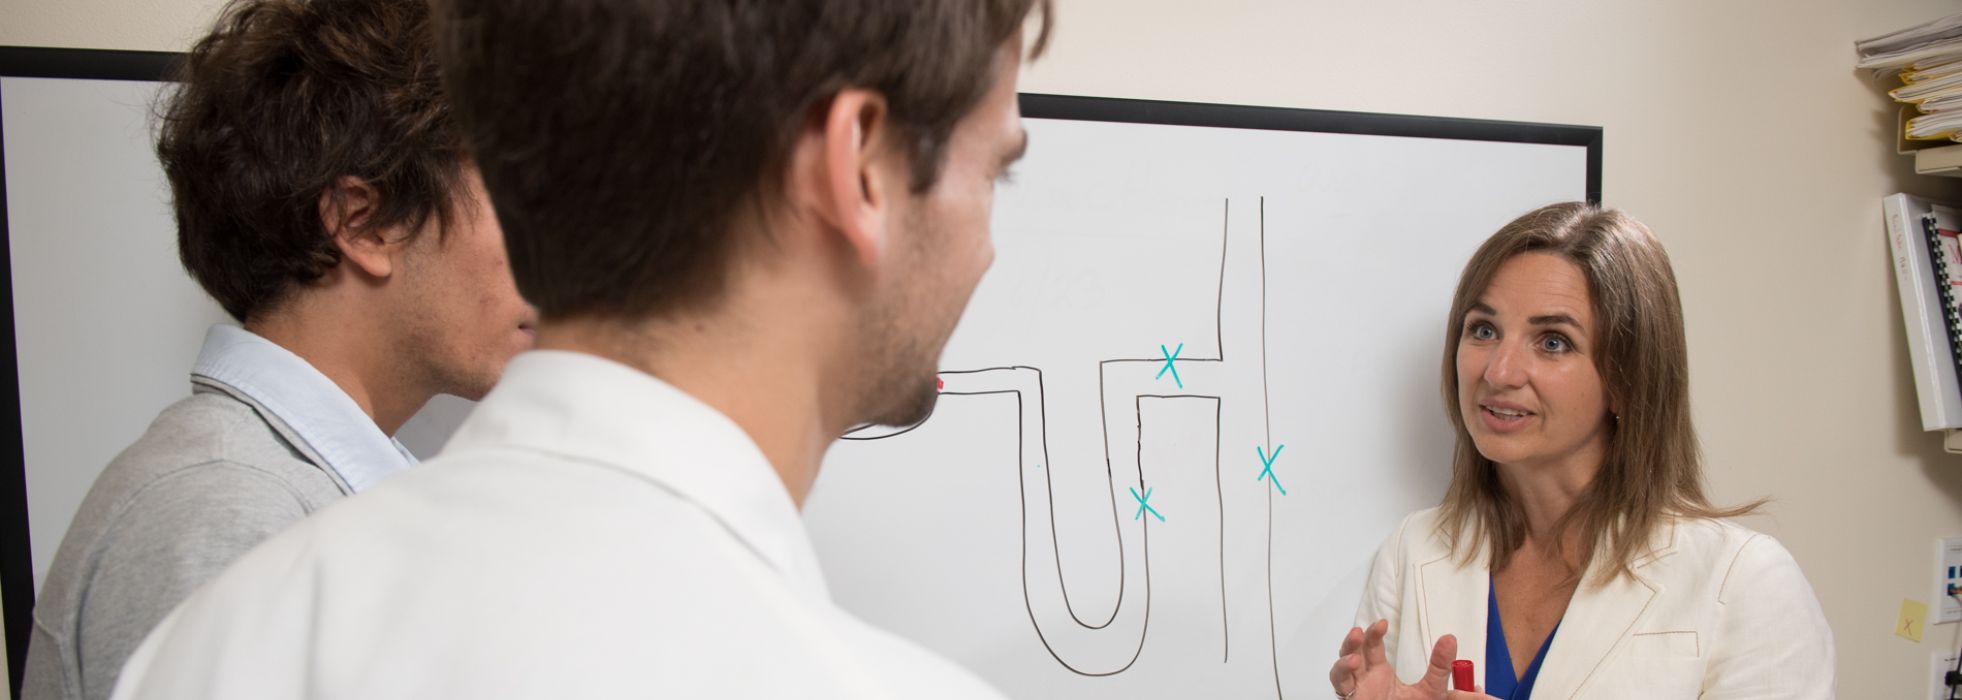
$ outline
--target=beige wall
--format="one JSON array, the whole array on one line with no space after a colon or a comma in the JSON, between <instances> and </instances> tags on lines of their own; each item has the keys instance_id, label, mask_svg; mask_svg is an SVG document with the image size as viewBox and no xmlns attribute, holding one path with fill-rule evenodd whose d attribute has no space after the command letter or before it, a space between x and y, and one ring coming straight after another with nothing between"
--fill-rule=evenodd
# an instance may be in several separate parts
<instances>
[{"instance_id":1,"label":"beige wall","mask_svg":"<svg viewBox=\"0 0 1962 700\"><path fill-rule=\"evenodd\" d=\"M1851 69L1853 40L1957 11L1954 3L1928 0L1262 0L1065 0L1056 52L1029 75L1027 90L1588 124L1606 127L1605 200L1649 222L1670 248L1683 289L1691 344L1694 402L1717 498L1732 502L1770 495L1769 514L1750 523L1783 539L1805 568L1835 630L1844 698L1924 698L1930 651L1955 647L1957 625L1937 627L1919 645L1891 634L1902 597L1931 602L1934 537L1962 533L1962 457L1942 454L1937 435L1920 433L1899 308L1880 217L1879 197L1899 189L1962 200L1962 181L1918 178L1891 149L1891 114L1879 90Z\"/></svg>"},{"instance_id":2,"label":"beige wall","mask_svg":"<svg viewBox=\"0 0 1962 700\"><path fill-rule=\"evenodd\" d=\"M1729 502L1771 495L1770 513L1750 523L1783 538L1807 571L1837 634L1842 695L1853 699L1922 697L1929 652L1955 643L1956 626L1934 627L1926 643L1911 643L1890 634L1902 597L1930 602L1933 537L1962 533L1962 456L1944 456L1936 435L1920 433L1878 198L1897 189L1962 200L1962 181L1917 179L1889 149L1890 112L1876 88L1850 70L1852 40L1956 11L1941 0L1092 0L1061 0L1060 33L1049 57L1031 70L1022 87L1031 91L1590 124L1606 127L1606 200L1649 222L1668 243L1685 292L1698 413L1717 497ZM207 1L0 0L0 44L179 50L216 5Z\"/></svg>"},{"instance_id":3,"label":"beige wall","mask_svg":"<svg viewBox=\"0 0 1962 700\"><path fill-rule=\"evenodd\" d=\"M216 9L223 4L222 0L0 0L0 45L122 49L127 50L182 51L215 16Z\"/></svg>"}]
</instances>

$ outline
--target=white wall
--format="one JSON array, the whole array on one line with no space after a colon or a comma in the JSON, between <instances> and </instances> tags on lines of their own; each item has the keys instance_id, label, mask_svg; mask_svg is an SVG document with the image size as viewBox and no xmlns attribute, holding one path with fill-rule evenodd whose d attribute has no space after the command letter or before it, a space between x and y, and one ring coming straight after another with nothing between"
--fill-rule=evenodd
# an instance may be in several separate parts
<instances>
[{"instance_id":1,"label":"white wall","mask_svg":"<svg viewBox=\"0 0 1962 700\"><path fill-rule=\"evenodd\" d=\"M1769 513L1750 524L1778 535L1799 558L1824 604L1838 639L1841 694L1853 698L1908 698L1924 694L1929 653L1956 641L1957 626L1936 627L1919 645L1890 634L1902 597L1930 602L1933 537L1962 533L1962 456L1943 455L1937 435L1920 433L1879 208L1880 196L1898 190L1962 200L1962 182L1916 178L1890 148L1891 111L1877 88L1851 70L1852 40L1956 11L1955 3L1936 0L1262 0L1061 0L1059 33L1051 54L1024 78L1029 91L1575 123L1606 126L1606 199L1651 224L1670 247L1683 288L1691 340L1695 407L1720 501L1774 497ZM205 1L2 0L0 44L180 51L216 5Z\"/></svg>"}]
</instances>

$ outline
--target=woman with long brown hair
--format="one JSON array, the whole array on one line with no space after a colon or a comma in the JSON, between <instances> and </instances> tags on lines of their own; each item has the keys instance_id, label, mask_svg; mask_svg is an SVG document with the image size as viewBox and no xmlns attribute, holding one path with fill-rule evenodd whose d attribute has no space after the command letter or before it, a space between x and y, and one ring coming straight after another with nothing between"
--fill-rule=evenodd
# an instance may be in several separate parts
<instances>
[{"instance_id":1,"label":"woman with long brown hair","mask_svg":"<svg viewBox=\"0 0 1962 700\"><path fill-rule=\"evenodd\" d=\"M1686 344L1677 285L1666 253L1646 227L1624 214L1582 203L1562 203L1532 211L1502 228L1476 252L1465 269L1451 305L1443 359L1442 390L1457 438L1451 483L1441 506L1407 516L1376 556L1357 616L1329 676L1337 696L1344 699L1481 697L1447 690L1453 659L1466 658L1484 667L1475 680L1494 698L1832 698L1835 654L1823 613L1792 556L1774 539L1728 521L1760 506L1717 507L1704 494L1700 451L1690 417Z\"/></svg>"}]
</instances>

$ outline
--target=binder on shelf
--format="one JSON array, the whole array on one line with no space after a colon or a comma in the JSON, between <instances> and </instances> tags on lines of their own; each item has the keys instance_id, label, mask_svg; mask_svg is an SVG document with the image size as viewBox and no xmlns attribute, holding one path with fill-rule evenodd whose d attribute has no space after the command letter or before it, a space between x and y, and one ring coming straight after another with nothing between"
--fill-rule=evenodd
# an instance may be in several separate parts
<instances>
[{"instance_id":1,"label":"binder on shelf","mask_svg":"<svg viewBox=\"0 0 1962 700\"><path fill-rule=\"evenodd\" d=\"M1927 241L1933 266L1933 276L1938 292L1947 337L1951 344L1951 352L1958 372L1962 374L1962 211L1944 204L1930 203L1930 212L1922 216L1922 229Z\"/></svg>"},{"instance_id":2,"label":"binder on shelf","mask_svg":"<svg viewBox=\"0 0 1962 700\"><path fill-rule=\"evenodd\" d=\"M1962 384L1958 384L1958 365L1948 319L1948 307L1943 304L1942 287L1947 287L1946 269L1936 267L1923 217L1932 213L1934 205L1926 200L1906 194L1894 194L1883 199L1887 233L1894 262L1912 371L1915 382L1923 429L1927 431L1962 428ZM1937 286L1938 274L1944 284Z\"/></svg>"},{"instance_id":3,"label":"binder on shelf","mask_svg":"<svg viewBox=\"0 0 1962 700\"><path fill-rule=\"evenodd\" d=\"M1931 258L1933 277L1937 292L1946 337L1950 343L1951 356L1958 375L1962 375L1962 213L1952 207L1937 203L1930 203L1930 212L1922 216L1922 228Z\"/></svg>"}]
</instances>

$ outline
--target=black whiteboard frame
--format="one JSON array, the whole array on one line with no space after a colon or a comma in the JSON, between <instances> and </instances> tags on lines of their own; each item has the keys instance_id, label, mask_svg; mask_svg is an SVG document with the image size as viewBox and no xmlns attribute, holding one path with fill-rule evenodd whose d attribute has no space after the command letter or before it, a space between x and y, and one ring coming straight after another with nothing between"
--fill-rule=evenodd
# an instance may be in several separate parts
<instances>
[{"instance_id":1,"label":"black whiteboard frame","mask_svg":"<svg viewBox=\"0 0 1962 700\"><path fill-rule=\"evenodd\" d=\"M1024 118L1290 131L1586 147L1586 198L1594 204L1602 201L1603 129L1598 127L1323 110L1024 93L1018 98ZM31 632L34 592L12 278L5 180L4 143L0 143L0 328L7 340L0 358L0 422L0 520L4 520L4 536L0 536L0 605L3 609L10 696L18 700ZM161 82L171 75L182 53L0 46L0 77L53 78Z\"/></svg>"},{"instance_id":2,"label":"black whiteboard frame","mask_svg":"<svg viewBox=\"0 0 1962 700\"><path fill-rule=\"evenodd\" d=\"M1603 128L1599 127L1360 112L1023 93L1020 97L1020 108L1025 118L1287 131L1586 147L1587 151L1585 192L1588 203L1601 204L1602 187Z\"/></svg>"},{"instance_id":3,"label":"black whiteboard frame","mask_svg":"<svg viewBox=\"0 0 1962 700\"><path fill-rule=\"evenodd\" d=\"M0 329L5 331L6 344L0 355L0 415L0 520L4 525L0 539L0 606L3 610L10 697L19 700L32 624L32 610L35 594L25 471L25 460L11 258L10 220L7 203L4 141L0 139ZM162 82L183 56L178 53L0 46L0 78L54 78Z\"/></svg>"}]
</instances>

